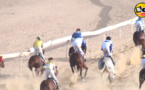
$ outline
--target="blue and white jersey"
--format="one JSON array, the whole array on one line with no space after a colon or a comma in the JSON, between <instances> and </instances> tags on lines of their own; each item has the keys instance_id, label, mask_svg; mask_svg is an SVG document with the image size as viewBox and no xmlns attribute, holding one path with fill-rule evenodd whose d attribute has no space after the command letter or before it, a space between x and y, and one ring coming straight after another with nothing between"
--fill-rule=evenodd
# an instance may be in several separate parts
<instances>
[{"instance_id":1,"label":"blue and white jersey","mask_svg":"<svg viewBox=\"0 0 145 90\"><path fill-rule=\"evenodd\" d=\"M105 40L102 45L101 50L105 49L103 48L108 48L110 51L111 53L113 49L113 44L111 40Z\"/></svg>"},{"instance_id":2,"label":"blue and white jersey","mask_svg":"<svg viewBox=\"0 0 145 90\"><path fill-rule=\"evenodd\" d=\"M144 25L144 21L142 19L138 19L135 24L136 29L137 31L141 31L144 30L145 26Z\"/></svg>"},{"instance_id":3,"label":"blue and white jersey","mask_svg":"<svg viewBox=\"0 0 145 90\"><path fill-rule=\"evenodd\" d=\"M82 43L82 47L86 48L86 44L83 38Z\"/></svg>"},{"instance_id":4,"label":"blue and white jersey","mask_svg":"<svg viewBox=\"0 0 145 90\"><path fill-rule=\"evenodd\" d=\"M82 38L82 36L81 32L77 31L73 33L72 38L76 38L74 39L78 38Z\"/></svg>"}]
</instances>

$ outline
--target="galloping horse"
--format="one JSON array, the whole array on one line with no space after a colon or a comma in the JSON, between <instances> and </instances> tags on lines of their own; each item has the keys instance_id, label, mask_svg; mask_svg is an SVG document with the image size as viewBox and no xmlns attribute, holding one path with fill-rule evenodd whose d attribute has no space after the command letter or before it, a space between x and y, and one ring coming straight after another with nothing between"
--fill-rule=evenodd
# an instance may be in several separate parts
<instances>
[{"instance_id":1,"label":"galloping horse","mask_svg":"<svg viewBox=\"0 0 145 90\"><path fill-rule=\"evenodd\" d=\"M140 90L143 83L145 80L145 68L144 68L140 71L139 76L139 88Z\"/></svg>"},{"instance_id":2,"label":"galloping horse","mask_svg":"<svg viewBox=\"0 0 145 90\"><path fill-rule=\"evenodd\" d=\"M44 64L43 60L42 59L39 55L33 55L35 56L31 56L28 62L28 66L31 71L32 71L33 66L35 69L36 75L39 76L39 72L41 71L41 76L43 74L44 70L42 69Z\"/></svg>"},{"instance_id":3,"label":"galloping horse","mask_svg":"<svg viewBox=\"0 0 145 90\"><path fill-rule=\"evenodd\" d=\"M142 45L143 45L143 44L145 40L145 36L143 32L139 32L137 30L133 35L133 39L135 46Z\"/></svg>"},{"instance_id":4,"label":"galloping horse","mask_svg":"<svg viewBox=\"0 0 145 90\"><path fill-rule=\"evenodd\" d=\"M57 90L57 87L55 82L53 78L49 78L47 79L42 81L40 85L40 90ZM58 73L57 66L56 69L55 75L57 76Z\"/></svg>"},{"instance_id":5,"label":"galloping horse","mask_svg":"<svg viewBox=\"0 0 145 90\"><path fill-rule=\"evenodd\" d=\"M79 52L75 52L73 47L70 47L69 51L69 55L70 61L69 59L71 69L72 69L73 74L74 72L74 67L77 66L77 70L79 71L80 69L80 75L82 80L85 76L86 78L88 67L86 65L84 59L83 61L83 57ZM86 69L84 77L82 77L82 72L83 68ZM83 48L82 46L84 53L86 53L86 48Z\"/></svg>"},{"instance_id":6,"label":"galloping horse","mask_svg":"<svg viewBox=\"0 0 145 90\"><path fill-rule=\"evenodd\" d=\"M108 79L111 84L112 81L115 77L115 72L114 65L110 57L104 57L100 59L99 58L98 65L99 69L101 72L101 76L103 81L103 77L102 76L105 71L108 72Z\"/></svg>"}]
</instances>

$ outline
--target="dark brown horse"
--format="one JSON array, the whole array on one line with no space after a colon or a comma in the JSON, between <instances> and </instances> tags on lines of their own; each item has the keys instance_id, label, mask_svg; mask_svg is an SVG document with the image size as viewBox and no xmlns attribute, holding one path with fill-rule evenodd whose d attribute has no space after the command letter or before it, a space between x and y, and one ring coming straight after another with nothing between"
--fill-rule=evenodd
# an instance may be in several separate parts
<instances>
[{"instance_id":1,"label":"dark brown horse","mask_svg":"<svg viewBox=\"0 0 145 90\"><path fill-rule=\"evenodd\" d=\"M85 76L86 78L88 67L86 65L84 59L83 61L83 56L78 52L76 52L75 54L74 49L73 47L70 47L69 51L69 55L70 61L69 59L71 69L72 69L73 74L74 73L74 69L76 65L77 67L78 72L80 69L80 75L82 80ZM82 72L83 68L86 69L84 77L82 77ZM86 48L83 48L84 53L86 53Z\"/></svg>"},{"instance_id":2,"label":"dark brown horse","mask_svg":"<svg viewBox=\"0 0 145 90\"><path fill-rule=\"evenodd\" d=\"M28 62L28 66L31 71L32 71L33 66L35 69L36 75L39 76L39 72L41 71L41 76L43 73L43 68L42 70L44 63L42 59L39 55L33 55L35 56L31 56Z\"/></svg>"},{"instance_id":3,"label":"dark brown horse","mask_svg":"<svg viewBox=\"0 0 145 90\"><path fill-rule=\"evenodd\" d=\"M57 90L57 87L53 78L48 78L47 80L43 80L40 85L40 90ZM57 77L58 72L57 67L56 68L55 74Z\"/></svg>"},{"instance_id":4,"label":"dark brown horse","mask_svg":"<svg viewBox=\"0 0 145 90\"><path fill-rule=\"evenodd\" d=\"M145 80L145 68L144 68L140 71L139 76L139 87L141 90L141 87L143 83Z\"/></svg>"},{"instance_id":5,"label":"dark brown horse","mask_svg":"<svg viewBox=\"0 0 145 90\"><path fill-rule=\"evenodd\" d=\"M136 31L133 35L133 39L135 46L141 45L145 47L145 36L143 32L140 32Z\"/></svg>"}]
</instances>

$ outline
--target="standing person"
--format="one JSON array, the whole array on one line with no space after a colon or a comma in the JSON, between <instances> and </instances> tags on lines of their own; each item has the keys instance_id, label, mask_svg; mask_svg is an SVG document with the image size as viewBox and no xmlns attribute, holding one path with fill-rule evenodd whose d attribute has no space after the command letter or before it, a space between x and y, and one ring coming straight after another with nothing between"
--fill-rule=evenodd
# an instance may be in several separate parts
<instances>
[{"instance_id":1,"label":"standing person","mask_svg":"<svg viewBox=\"0 0 145 90\"><path fill-rule=\"evenodd\" d=\"M86 44L82 36L80 28L78 28L77 27L76 32L73 33L72 38L72 44L75 51L76 52L78 52L83 56L84 60L85 61L86 61L85 54L82 49L81 47L82 45L86 47Z\"/></svg>"},{"instance_id":2,"label":"standing person","mask_svg":"<svg viewBox=\"0 0 145 90\"><path fill-rule=\"evenodd\" d=\"M48 57L48 62L42 67L45 69L46 75L46 79L50 78L49 77L50 74L55 81L57 86L57 90L58 89L60 88L58 82L58 81L55 74L56 67L54 61L52 57L50 57L49 59Z\"/></svg>"},{"instance_id":3,"label":"standing person","mask_svg":"<svg viewBox=\"0 0 145 90\"><path fill-rule=\"evenodd\" d=\"M42 42L40 37L38 37L40 36L36 37L36 40L33 45L35 51L35 55L39 55L40 53L40 58L41 56L45 64L45 58L42 50L43 46L43 42Z\"/></svg>"},{"instance_id":4,"label":"standing person","mask_svg":"<svg viewBox=\"0 0 145 90\"><path fill-rule=\"evenodd\" d=\"M115 63L112 57L113 49L113 44L111 40L111 37L109 36L107 36L105 41L103 41L101 49L103 51L104 55L104 57L107 56L105 57L110 57L114 65L115 65Z\"/></svg>"},{"instance_id":5,"label":"standing person","mask_svg":"<svg viewBox=\"0 0 145 90\"><path fill-rule=\"evenodd\" d=\"M137 21L136 19L135 28L136 26L136 31L140 31L144 33L144 29L145 27L144 22L140 16Z\"/></svg>"}]
</instances>

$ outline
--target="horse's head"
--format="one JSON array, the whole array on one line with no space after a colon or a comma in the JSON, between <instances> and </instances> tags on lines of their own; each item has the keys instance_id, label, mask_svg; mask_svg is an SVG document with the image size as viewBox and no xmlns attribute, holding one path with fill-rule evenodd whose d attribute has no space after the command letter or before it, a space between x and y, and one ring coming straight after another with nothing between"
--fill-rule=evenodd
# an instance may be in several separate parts
<instances>
[{"instance_id":1,"label":"horse's head","mask_svg":"<svg viewBox=\"0 0 145 90\"><path fill-rule=\"evenodd\" d=\"M5 66L3 61L1 62L0 63L0 67L4 68Z\"/></svg>"}]
</instances>

